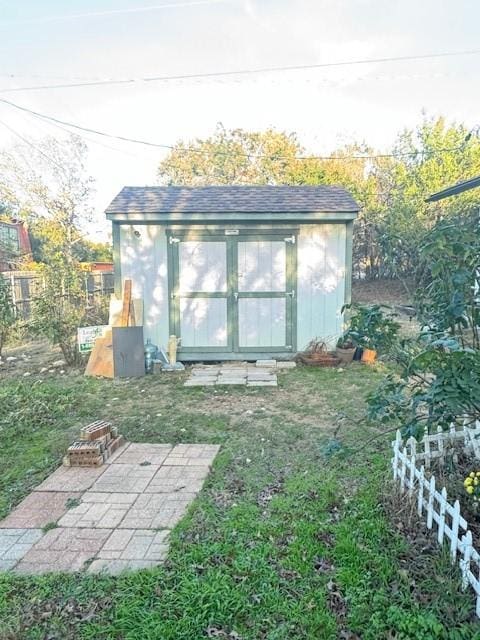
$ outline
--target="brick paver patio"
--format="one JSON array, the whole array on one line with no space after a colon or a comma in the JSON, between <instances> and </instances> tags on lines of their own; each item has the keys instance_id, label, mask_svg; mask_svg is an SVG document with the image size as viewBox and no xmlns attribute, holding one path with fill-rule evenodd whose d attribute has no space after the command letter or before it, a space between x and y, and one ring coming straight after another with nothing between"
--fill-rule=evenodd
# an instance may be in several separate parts
<instances>
[{"instance_id":1,"label":"brick paver patio","mask_svg":"<svg viewBox=\"0 0 480 640\"><path fill-rule=\"evenodd\" d=\"M0 524L0 570L10 570L25 574L36 574L54 571L84 571L117 574L123 571L151 567L159 564L167 557L169 532L183 516L201 488L219 449L218 445L184 444L177 445L128 443L109 459L108 464L95 468L61 467L55 471L15 508Z\"/></svg>"}]
</instances>

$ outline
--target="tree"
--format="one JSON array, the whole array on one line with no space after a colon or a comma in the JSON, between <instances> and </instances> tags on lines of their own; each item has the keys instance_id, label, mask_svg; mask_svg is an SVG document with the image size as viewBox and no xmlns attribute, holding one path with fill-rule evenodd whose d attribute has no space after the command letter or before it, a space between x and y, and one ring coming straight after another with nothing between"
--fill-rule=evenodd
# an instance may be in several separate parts
<instances>
[{"instance_id":1,"label":"tree","mask_svg":"<svg viewBox=\"0 0 480 640\"><path fill-rule=\"evenodd\" d=\"M15 321L15 310L12 298L10 285L0 273L0 356L10 330Z\"/></svg>"},{"instance_id":2,"label":"tree","mask_svg":"<svg viewBox=\"0 0 480 640\"><path fill-rule=\"evenodd\" d=\"M0 154L0 170L2 177L2 184L0 190L2 201L8 204L11 211L18 212L18 216L28 220L33 244L34 257L45 262L60 254L73 262L76 247L82 239L82 232L92 215L91 198L93 180L86 172L86 161L87 147L79 137L72 135L66 140L48 138L36 143L18 145L10 152L5 151Z\"/></svg>"},{"instance_id":3,"label":"tree","mask_svg":"<svg viewBox=\"0 0 480 640\"><path fill-rule=\"evenodd\" d=\"M242 129L226 130L220 123L212 136L204 140L198 139L189 143L179 142L165 160L161 162L158 171L158 176L161 184L199 186L211 185L268 184L297 184L295 176L299 161L298 156L304 152L295 135L268 129L264 132L248 132ZM315 172L317 168L313 162L309 168L314 173L313 183L319 183ZM307 171L305 167L303 178L307 179Z\"/></svg>"},{"instance_id":4,"label":"tree","mask_svg":"<svg viewBox=\"0 0 480 640\"><path fill-rule=\"evenodd\" d=\"M249 132L239 129L229 131L219 124L212 137L188 143L179 142L159 167L158 174L161 184L189 185L194 186L232 184L339 184L349 189L362 207L355 225L354 244L354 274L369 278L388 277L401 279L411 294L409 283L419 263L419 251L424 237L437 221L455 215L462 209L480 201L478 193L471 192L455 199L430 205L424 201L428 195L446 186L480 173L480 139L461 124L449 124L442 118L431 119L424 117L418 127L400 132L391 155L379 153L364 143L355 143L333 151L327 160L307 155L294 133L290 134L269 129L264 132Z\"/></svg>"},{"instance_id":5,"label":"tree","mask_svg":"<svg viewBox=\"0 0 480 640\"><path fill-rule=\"evenodd\" d=\"M48 265L43 265L41 269L44 281L44 288L37 296L34 301L32 319L30 326L33 332L50 340L52 344L60 347L65 361L69 366L79 363L80 357L77 346L77 327L101 324L105 324L108 320L108 299L95 300L89 303L86 299L84 283L84 273L77 262L72 262L65 256L55 256Z\"/></svg>"},{"instance_id":6,"label":"tree","mask_svg":"<svg viewBox=\"0 0 480 640\"><path fill-rule=\"evenodd\" d=\"M456 216L455 220L448 219L440 221L426 236L420 248L420 261L417 273L418 284L416 297L419 318L422 324L437 332L447 332L452 336L457 336L463 347L470 346L480 350L480 219L477 209L467 215Z\"/></svg>"},{"instance_id":7,"label":"tree","mask_svg":"<svg viewBox=\"0 0 480 640\"><path fill-rule=\"evenodd\" d=\"M388 203L379 230L379 242L383 255L383 260L391 275L398 277L414 273L418 264L420 248L426 233L440 220L456 215L464 208L480 200L478 193L472 191L456 198L440 201L434 205L424 202L428 195L445 187L480 173L480 139L472 135L464 125L447 124L444 118L429 119L425 117L417 128L403 131L398 137L394 150L398 155L396 161L388 167L382 179L389 189Z\"/></svg>"}]
</instances>

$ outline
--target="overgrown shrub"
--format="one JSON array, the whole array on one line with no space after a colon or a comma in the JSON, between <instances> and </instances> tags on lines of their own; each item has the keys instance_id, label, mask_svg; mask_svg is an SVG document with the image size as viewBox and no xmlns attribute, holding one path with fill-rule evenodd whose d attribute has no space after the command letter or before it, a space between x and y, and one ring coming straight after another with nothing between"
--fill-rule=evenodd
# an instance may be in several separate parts
<instances>
[{"instance_id":1,"label":"overgrown shrub","mask_svg":"<svg viewBox=\"0 0 480 640\"><path fill-rule=\"evenodd\" d=\"M462 347L455 338L433 339L423 336L419 341L406 343L403 348L398 350L396 359L399 366L399 373L389 375L379 388L368 397L369 418L401 427L405 436L422 437L425 432L429 432L439 427L447 429L458 420L466 420L469 425L480 419L480 351Z\"/></svg>"},{"instance_id":2,"label":"overgrown shrub","mask_svg":"<svg viewBox=\"0 0 480 640\"><path fill-rule=\"evenodd\" d=\"M345 305L343 309L351 309L353 312L350 317L349 329L344 334L344 339L350 339L355 346L386 352L395 344L400 326L393 318L393 314L384 312L389 308L382 305L368 305L357 304L353 305Z\"/></svg>"},{"instance_id":3,"label":"overgrown shrub","mask_svg":"<svg viewBox=\"0 0 480 640\"><path fill-rule=\"evenodd\" d=\"M108 303L107 299L94 303L88 301L84 285L84 274L76 264L57 258L48 266L43 269L45 288L36 299L33 306L33 315L31 325L32 331L47 338L55 345L59 346L67 364L71 365L78 364L81 358L77 348L77 327L105 323L108 316Z\"/></svg>"},{"instance_id":4,"label":"overgrown shrub","mask_svg":"<svg viewBox=\"0 0 480 640\"><path fill-rule=\"evenodd\" d=\"M10 285L0 273L0 356L1 356L3 347L7 339L9 332L14 324L15 322L15 310L12 298Z\"/></svg>"},{"instance_id":5,"label":"overgrown shrub","mask_svg":"<svg viewBox=\"0 0 480 640\"><path fill-rule=\"evenodd\" d=\"M446 332L453 336L458 336L461 345L480 348L480 216L476 211L468 215L458 216L455 221L443 221L437 224L427 236L420 250L421 260L418 271L418 285L416 295L417 311L420 321L433 331Z\"/></svg>"}]
</instances>

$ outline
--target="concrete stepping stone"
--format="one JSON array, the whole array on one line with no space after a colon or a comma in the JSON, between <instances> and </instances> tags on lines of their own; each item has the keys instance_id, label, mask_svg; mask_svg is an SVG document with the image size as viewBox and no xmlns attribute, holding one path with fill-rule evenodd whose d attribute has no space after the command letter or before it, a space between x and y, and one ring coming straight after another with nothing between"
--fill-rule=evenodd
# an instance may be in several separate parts
<instances>
[{"instance_id":1,"label":"concrete stepping stone","mask_svg":"<svg viewBox=\"0 0 480 640\"><path fill-rule=\"evenodd\" d=\"M91 528L106 528L111 529L118 526L139 495L138 493L102 493L90 491L85 493L80 504L67 512L58 522L59 526L64 527Z\"/></svg>"},{"instance_id":2,"label":"concrete stepping stone","mask_svg":"<svg viewBox=\"0 0 480 640\"><path fill-rule=\"evenodd\" d=\"M56 522L68 511L68 502L72 500L78 500L82 494L79 492L46 492L36 491L29 495L4 519L0 523L0 529L7 528L25 528L32 529L45 527L49 523Z\"/></svg>"},{"instance_id":3,"label":"concrete stepping stone","mask_svg":"<svg viewBox=\"0 0 480 640\"><path fill-rule=\"evenodd\" d=\"M41 539L43 533L42 529L22 528L0 529L0 571L12 569L25 555L33 546L37 542Z\"/></svg>"},{"instance_id":4,"label":"concrete stepping stone","mask_svg":"<svg viewBox=\"0 0 480 640\"><path fill-rule=\"evenodd\" d=\"M205 466L209 467L213 462L220 448L220 445L201 445L179 444L174 447L164 463L164 467L171 466Z\"/></svg>"},{"instance_id":5,"label":"concrete stepping stone","mask_svg":"<svg viewBox=\"0 0 480 640\"><path fill-rule=\"evenodd\" d=\"M183 386L186 387L193 387L212 386L216 385L217 377L213 377L199 376L186 380Z\"/></svg>"},{"instance_id":6,"label":"concrete stepping stone","mask_svg":"<svg viewBox=\"0 0 480 640\"><path fill-rule=\"evenodd\" d=\"M271 381L263 380L253 380L247 382L247 386L250 387L267 387L265 386L273 387L277 387L278 385L277 380L269 380Z\"/></svg>"},{"instance_id":7,"label":"concrete stepping stone","mask_svg":"<svg viewBox=\"0 0 480 640\"><path fill-rule=\"evenodd\" d=\"M277 377L275 373L271 372L267 373L249 373L247 380L247 382L256 381L270 381L272 380L277 381Z\"/></svg>"},{"instance_id":8,"label":"concrete stepping stone","mask_svg":"<svg viewBox=\"0 0 480 640\"><path fill-rule=\"evenodd\" d=\"M28 574L37 574L54 571L80 571L84 569L89 561L94 558L112 532L112 529L80 528L56 528L50 530L37 542L31 548L23 557L13 570L17 573Z\"/></svg>"},{"instance_id":9,"label":"concrete stepping stone","mask_svg":"<svg viewBox=\"0 0 480 640\"><path fill-rule=\"evenodd\" d=\"M154 465L161 465L172 450L174 446L166 444L132 443L130 443L129 449L121 453L115 461L116 464L141 464L147 462Z\"/></svg>"},{"instance_id":10,"label":"concrete stepping stone","mask_svg":"<svg viewBox=\"0 0 480 640\"><path fill-rule=\"evenodd\" d=\"M246 382L246 377L238 377L234 378L222 377L219 376L217 383L216 382L217 386L230 385L237 385L244 386Z\"/></svg>"},{"instance_id":11,"label":"concrete stepping stone","mask_svg":"<svg viewBox=\"0 0 480 640\"><path fill-rule=\"evenodd\" d=\"M174 465L170 466L162 466L155 475L143 493L170 493L174 492L185 493L196 493L200 491L209 472L209 465L195 466Z\"/></svg>"},{"instance_id":12,"label":"concrete stepping stone","mask_svg":"<svg viewBox=\"0 0 480 640\"><path fill-rule=\"evenodd\" d=\"M45 480L35 488L35 491L73 492L85 491L91 487L98 477L102 475L107 468L104 466L90 468L70 467L61 466L55 471Z\"/></svg>"},{"instance_id":13,"label":"concrete stepping stone","mask_svg":"<svg viewBox=\"0 0 480 640\"><path fill-rule=\"evenodd\" d=\"M131 529L135 528L150 529L158 529L173 528L185 514L189 506L195 497L196 493L187 493L171 492L173 493L151 494L141 494L133 505L129 510L120 524L118 529Z\"/></svg>"},{"instance_id":14,"label":"concrete stepping stone","mask_svg":"<svg viewBox=\"0 0 480 640\"><path fill-rule=\"evenodd\" d=\"M265 359L261 360L257 360L256 362L256 367L261 367L276 368L277 364L277 361L273 359Z\"/></svg>"},{"instance_id":15,"label":"concrete stepping stone","mask_svg":"<svg viewBox=\"0 0 480 640\"><path fill-rule=\"evenodd\" d=\"M94 484L92 488L94 492L131 493L142 493L159 468L159 465L150 465L142 466L139 464L121 464L115 463L110 465L98 480Z\"/></svg>"},{"instance_id":16,"label":"concrete stepping stone","mask_svg":"<svg viewBox=\"0 0 480 640\"><path fill-rule=\"evenodd\" d=\"M111 534L97 554L97 560L119 560L132 562L141 561L149 561L156 564L165 559L168 552L168 538L170 531L166 529L159 531L147 529L117 529ZM89 571L95 571L97 567L93 566ZM96 566L100 566L99 562Z\"/></svg>"}]
</instances>

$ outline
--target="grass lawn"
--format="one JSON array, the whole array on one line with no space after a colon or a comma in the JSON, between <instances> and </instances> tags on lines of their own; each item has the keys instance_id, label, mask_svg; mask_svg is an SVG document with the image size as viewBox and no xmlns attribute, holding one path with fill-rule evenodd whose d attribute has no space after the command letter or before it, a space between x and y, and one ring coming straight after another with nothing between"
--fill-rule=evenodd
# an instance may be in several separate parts
<instances>
[{"instance_id":1,"label":"grass lawn","mask_svg":"<svg viewBox=\"0 0 480 640\"><path fill-rule=\"evenodd\" d=\"M67 444L83 424L98 418L111 419L129 440L152 442L203 442L223 445L208 481L183 521L174 529L168 562L162 567L113 578L79 574L24 577L0 573L0 639L193 640L216 638L233 640L362 639L480 639L472 594L459 591L459 576L444 553L423 533L415 540L396 512L398 504L391 500L388 437L355 455L355 447L378 432L362 421L365 396L384 375L381 364L375 370L354 364L345 371L300 368L280 375L280 388L248 389L182 388L183 376L157 375L137 381L89 380L78 374L22 377L7 376L0 383L0 515L4 515L58 464Z\"/></svg>"}]
</instances>

